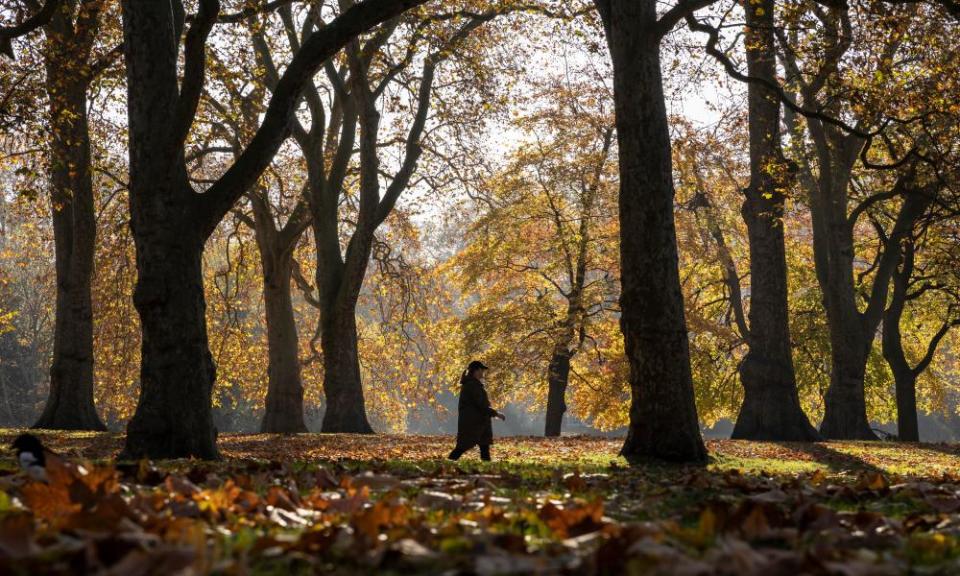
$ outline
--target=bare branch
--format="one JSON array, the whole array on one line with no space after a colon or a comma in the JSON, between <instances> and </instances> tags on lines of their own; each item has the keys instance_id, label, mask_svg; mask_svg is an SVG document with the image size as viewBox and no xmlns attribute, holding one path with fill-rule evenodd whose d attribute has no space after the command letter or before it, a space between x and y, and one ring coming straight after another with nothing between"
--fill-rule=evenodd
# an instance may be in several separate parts
<instances>
[{"instance_id":1,"label":"bare branch","mask_svg":"<svg viewBox=\"0 0 960 576\"><path fill-rule=\"evenodd\" d=\"M56 10L62 2L62 0L48 0L34 15L17 25L6 27L0 27L0 54L5 55L11 59L14 59L14 54L12 48L12 39L23 36L43 26L49 22Z\"/></svg>"}]
</instances>

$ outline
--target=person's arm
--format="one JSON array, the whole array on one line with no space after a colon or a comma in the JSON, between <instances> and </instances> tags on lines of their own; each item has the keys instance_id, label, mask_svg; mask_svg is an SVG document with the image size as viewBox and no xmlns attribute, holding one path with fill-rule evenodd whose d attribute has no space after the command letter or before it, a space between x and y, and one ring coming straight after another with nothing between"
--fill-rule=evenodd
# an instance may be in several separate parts
<instances>
[{"instance_id":1,"label":"person's arm","mask_svg":"<svg viewBox=\"0 0 960 576\"><path fill-rule=\"evenodd\" d=\"M472 383L465 387L463 392L467 397L468 402L481 412L486 414L489 418L496 418L505 419L503 414L492 408L485 390L479 383Z\"/></svg>"},{"instance_id":2,"label":"person's arm","mask_svg":"<svg viewBox=\"0 0 960 576\"><path fill-rule=\"evenodd\" d=\"M486 410L489 417L493 418L497 418L501 420L501 421L505 421L505 415L498 411L493 409L485 389L479 388L482 394L483 406Z\"/></svg>"}]
</instances>

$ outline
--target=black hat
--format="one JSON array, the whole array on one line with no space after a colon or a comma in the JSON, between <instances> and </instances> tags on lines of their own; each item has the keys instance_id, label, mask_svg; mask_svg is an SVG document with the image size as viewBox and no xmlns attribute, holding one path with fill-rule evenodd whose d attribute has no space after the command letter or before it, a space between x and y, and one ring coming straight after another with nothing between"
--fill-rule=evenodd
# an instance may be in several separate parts
<instances>
[{"instance_id":1,"label":"black hat","mask_svg":"<svg viewBox=\"0 0 960 576\"><path fill-rule=\"evenodd\" d=\"M490 369L480 361L475 360L470 362L467 368L468 373L471 373L478 369L485 369L483 370Z\"/></svg>"}]
</instances>

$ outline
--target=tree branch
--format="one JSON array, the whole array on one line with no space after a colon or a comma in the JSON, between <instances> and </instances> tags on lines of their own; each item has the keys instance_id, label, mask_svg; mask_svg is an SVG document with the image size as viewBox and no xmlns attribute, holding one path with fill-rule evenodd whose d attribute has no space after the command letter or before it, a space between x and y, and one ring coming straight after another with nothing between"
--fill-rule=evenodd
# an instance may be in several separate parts
<instances>
[{"instance_id":1,"label":"tree branch","mask_svg":"<svg viewBox=\"0 0 960 576\"><path fill-rule=\"evenodd\" d=\"M659 19L656 26L657 34L661 38L670 32L682 18L690 18L695 11L715 3L718 0L680 0L664 14Z\"/></svg>"},{"instance_id":2,"label":"tree branch","mask_svg":"<svg viewBox=\"0 0 960 576\"><path fill-rule=\"evenodd\" d=\"M929 342L924 356L913 369L914 375L919 375L928 368L934 357L937 349L942 340L953 327L960 326L960 319L945 320L940 328Z\"/></svg>"},{"instance_id":3,"label":"tree branch","mask_svg":"<svg viewBox=\"0 0 960 576\"><path fill-rule=\"evenodd\" d=\"M184 54L184 73L179 97L173 119L173 140L179 147L185 141L195 117L205 78L206 42L220 9L219 0L200 0L200 7L197 17L191 25L185 39Z\"/></svg>"},{"instance_id":4,"label":"tree branch","mask_svg":"<svg viewBox=\"0 0 960 576\"><path fill-rule=\"evenodd\" d=\"M262 123L250 143L237 160L217 182L201 195L199 221L205 234L209 235L238 198L255 182L270 163L274 155L290 132L296 104L307 81L311 79L320 66L359 34L413 7L423 4L426 0L366 0L343 13L322 30L312 33L294 57L278 82L270 101Z\"/></svg>"},{"instance_id":5,"label":"tree branch","mask_svg":"<svg viewBox=\"0 0 960 576\"><path fill-rule=\"evenodd\" d=\"M450 54L450 49L465 39L472 32L499 14L495 12L490 12L473 18L462 26L457 31L445 45L428 56L423 69L423 74L418 92L416 115L407 136L405 153L403 163L391 182L378 205L375 226L379 226L390 214L403 190L407 187L422 152L421 140L429 111L432 88L436 66Z\"/></svg>"},{"instance_id":6,"label":"tree branch","mask_svg":"<svg viewBox=\"0 0 960 576\"><path fill-rule=\"evenodd\" d=\"M51 19L56 10L62 2L62 0L49 0L32 16L28 18L20 24L6 27L0 27L0 54L6 55L13 61L14 55L12 48L12 39L23 36L47 24Z\"/></svg>"}]
</instances>

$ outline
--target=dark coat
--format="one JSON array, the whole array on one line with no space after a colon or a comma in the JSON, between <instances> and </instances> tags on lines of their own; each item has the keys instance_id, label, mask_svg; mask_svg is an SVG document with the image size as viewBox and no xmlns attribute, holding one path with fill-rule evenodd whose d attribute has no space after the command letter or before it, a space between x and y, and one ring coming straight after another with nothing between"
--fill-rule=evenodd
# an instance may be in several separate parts
<instances>
[{"instance_id":1,"label":"dark coat","mask_svg":"<svg viewBox=\"0 0 960 576\"><path fill-rule=\"evenodd\" d=\"M472 376L464 376L461 380L461 388L458 406L458 421L457 442L458 446L470 447L476 445L491 445L493 439L491 419L499 413L492 408L482 382Z\"/></svg>"}]
</instances>

